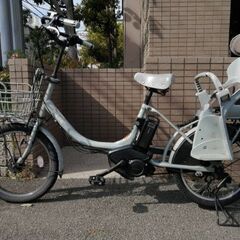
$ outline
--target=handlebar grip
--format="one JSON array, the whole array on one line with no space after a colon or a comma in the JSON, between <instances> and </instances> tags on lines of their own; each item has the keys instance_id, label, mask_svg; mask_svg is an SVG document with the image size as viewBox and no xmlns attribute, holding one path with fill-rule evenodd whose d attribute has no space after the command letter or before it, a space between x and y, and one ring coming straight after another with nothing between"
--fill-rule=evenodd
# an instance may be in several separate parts
<instances>
[{"instance_id":1,"label":"handlebar grip","mask_svg":"<svg viewBox=\"0 0 240 240\"><path fill-rule=\"evenodd\" d=\"M91 43L87 41L82 39L78 36L76 35L74 35L70 37L69 40L69 45L72 46L76 44L79 44L85 46L90 49L93 49L94 47L95 46Z\"/></svg>"},{"instance_id":2,"label":"handlebar grip","mask_svg":"<svg viewBox=\"0 0 240 240\"><path fill-rule=\"evenodd\" d=\"M87 41L83 40L82 41L82 45L90 49L93 49L94 47L95 46L91 43Z\"/></svg>"},{"instance_id":3,"label":"handlebar grip","mask_svg":"<svg viewBox=\"0 0 240 240\"><path fill-rule=\"evenodd\" d=\"M80 22L75 20L64 18L60 17L59 20L63 25L72 27L79 28L80 26Z\"/></svg>"}]
</instances>

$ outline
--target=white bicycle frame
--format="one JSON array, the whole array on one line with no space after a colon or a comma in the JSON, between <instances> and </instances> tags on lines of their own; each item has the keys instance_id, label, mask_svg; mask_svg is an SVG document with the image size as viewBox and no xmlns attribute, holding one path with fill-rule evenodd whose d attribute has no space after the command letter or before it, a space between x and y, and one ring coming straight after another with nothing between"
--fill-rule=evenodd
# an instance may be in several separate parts
<instances>
[{"instance_id":1,"label":"white bicycle frame","mask_svg":"<svg viewBox=\"0 0 240 240\"><path fill-rule=\"evenodd\" d=\"M138 127L134 125L130 133L124 138L118 141L114 142L104 142L96 141L89 139L85 137L75 130L56 106L51 99L54 88L56 84L51 82L49 82L43 101L39 114L39 117L36 122L33 128L32 132L30 136L28 145L24 152L17 162L22 163L30 151L35 137L40 126L47 112L52 116L54 120L58 123L71 138L78 143L88 148L107 153L108 151L131 145L133 144L139 133ZM186 139L192 145L192 140L188 136L189 134L184 133L184 129L188 128L192 125L196 124L197 121L191 123L181 128L179 128L172 123L166 116L159 111L152 107L143 103L137 116L139 118L143 118L150 112L154 113L158 115L172 127L176 130L172 137L164 149L162 159L156 160L151 160L151 164L158 167L164 167L178 169L183 169L196 171L203 172L211 172L215 170L211 167L197 166L178 164L171 163L174 156L174 151L176 148L171 149L173 143L178 137L179 139L176 144L178 147L182 141ZM52 145L59 146L55 141ZM63 168L63 162L60 163L61 168ZM63 169L59 169L59 173L63 171ZM169 151L172 151L170 157L169 156ZM51 134L51 141L53 141L53 137ZM60 155L59 150L57 155Z\"/></svg>"}]
</instances>

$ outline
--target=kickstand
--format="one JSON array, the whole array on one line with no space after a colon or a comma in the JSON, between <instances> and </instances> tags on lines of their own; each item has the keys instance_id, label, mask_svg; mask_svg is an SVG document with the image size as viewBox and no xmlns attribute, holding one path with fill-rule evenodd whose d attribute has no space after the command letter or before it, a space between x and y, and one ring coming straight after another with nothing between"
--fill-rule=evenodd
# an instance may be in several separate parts
<instances>
[{"instance_id":1,"label":"kickstand","mask_svg":"<svg viewBox=\"0 0 240 240\"><path fill-rule=\"evenodd\" d=\"M219 191L222 187L227 181L229 176L227 176L227 177L223 179L213 191L213 192L215 196L215 208L217 216L217 224L220 226L227 226L236 227L240 227L240 225L239 223L229 211L225 208L224 208L219 199L218 195ZM225 221L221 222L220 223L220 218L219 213L221 210L225 217Z\"/></svg>"},{"instance_id":2,"label":"kickstand","mask_svg":"<svg viewBox=\"0 0 240 240\"><path fill-rule=\"evenodd\" d=\"M108 169L101 173L94 176L90 176L89 179L89 183L92 185L102 186L105 185L105 181L104 176L105 176L114 171L118 168L124 164L126 163L124 162L126 161L122 160L114 166L109 169Z\"/></svg>"}]
</instances>

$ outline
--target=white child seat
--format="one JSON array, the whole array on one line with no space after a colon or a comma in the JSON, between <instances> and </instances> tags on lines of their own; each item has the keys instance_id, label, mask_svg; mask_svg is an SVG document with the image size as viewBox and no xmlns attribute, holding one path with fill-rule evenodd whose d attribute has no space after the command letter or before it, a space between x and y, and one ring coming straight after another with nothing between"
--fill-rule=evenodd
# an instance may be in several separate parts
<instances>
[{"instance_id":1,"label":"white child seat","mask_svg":"<svg viewBox=\"0 0 240 240\"><path fill-rule=\"evenodd\" d=\"M215 161L224 160L233 160L231 145L229 141L228 134L223 116L218 116L212 113L208 107L207 109L207 103L204 110L201 113L199 117L199 122L195 134L191 154L192 157L201 160L212 161L217 160Z\"/></svg>"},{"instance_id":2,"label":"white child seat","mask_svg":"<svg viewBox=\"0 0 240 240\"><path fill-rule=\"evenodd\" d=\"M228 88L240 84L240 58L238 58L232 62L229 66L227 70L228 79L223 85L224 88Z\"/></svg>"},{"instance_id":3,"label":"white child seat","mask_svg":"<svg viewBox=\"0 0 240 240\"><path fill-rule=\"evenodd\" d=\"M225 111L223 111L225 104L221 99L227 99L224 97L229 96L229 91L227 88L235 85L240 83L239 79L240 73L240 59L236 59L227 69L228 79L226 83L221 88L221 83L215 75L203 74L199 74L194 78L197 79L204 76L208 76L213 82L216 88L216 97L220 107L221 113L222 114L218 115L213 112L209 103L210 97L204 89L204 91L200 91L196 94L199 98L201 106L201 111L199 115L199 119L196 131L194 137L193 144L191 152L191 157L201 160L210 161L229 160L233 160L233 156L231 144L228 133L226 125L226 120Z\"/></svg>"}]
</instances>

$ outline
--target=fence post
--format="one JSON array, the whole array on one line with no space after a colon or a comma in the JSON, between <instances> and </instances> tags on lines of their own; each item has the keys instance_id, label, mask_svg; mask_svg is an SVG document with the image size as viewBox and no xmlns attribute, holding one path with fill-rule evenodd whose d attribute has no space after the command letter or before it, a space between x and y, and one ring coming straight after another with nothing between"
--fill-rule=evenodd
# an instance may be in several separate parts
<instances>
[{"instance_id":1,"label":"fence post","mask_svg":"<svg viewBox=\"0 0 240 240\"><path fill-rule=\"evenodd\" d=\"M10 8L10 4L9 0L0 0L0 24L1 40L1 44L2 52L1 50L2 56L2 63L3 67L6 66L7 62L7 58L8 52L12 50L12 38L11 19Z\"/></svg>"}]
</instances>

